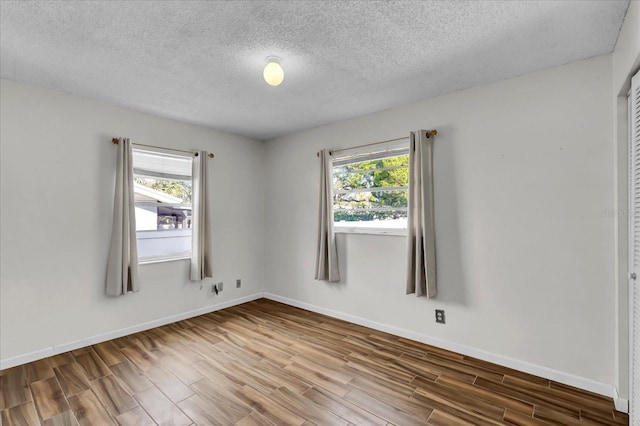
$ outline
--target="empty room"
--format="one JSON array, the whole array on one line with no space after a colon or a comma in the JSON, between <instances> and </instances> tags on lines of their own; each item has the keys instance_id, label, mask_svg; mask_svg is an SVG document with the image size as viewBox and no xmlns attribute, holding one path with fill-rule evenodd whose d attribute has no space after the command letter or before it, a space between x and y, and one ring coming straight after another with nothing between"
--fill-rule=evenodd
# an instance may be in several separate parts
<instances>
[{"instance_id":1,"label":"empty room","mask_svg":"<svg viewBox=\"0 0 640 426\"><path fill-rule=\"evenodd\" d=\"M640 230L640 0L246 1L0 1L0 425L543 425L640 425Z\"/></svg>"}]
</instances>

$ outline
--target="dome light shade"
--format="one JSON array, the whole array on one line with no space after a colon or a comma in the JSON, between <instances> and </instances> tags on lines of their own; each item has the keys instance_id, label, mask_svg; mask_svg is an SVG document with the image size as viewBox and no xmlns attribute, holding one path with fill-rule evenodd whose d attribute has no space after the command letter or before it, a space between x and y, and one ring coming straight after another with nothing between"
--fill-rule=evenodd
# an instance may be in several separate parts
<instances>
[{"instance_id":1,"label":"dome light shade","mask_svg":"<svg viewBox=\"0 0 640 426\"><path fill-rule=\"evenodd\" d=\"M284 78L284 71L280 63L280 58L272 56L266 58L267 64L264 69L263 75L265 82L271 86L278 86L283 82Z\"/></svg>"}]
</instances>

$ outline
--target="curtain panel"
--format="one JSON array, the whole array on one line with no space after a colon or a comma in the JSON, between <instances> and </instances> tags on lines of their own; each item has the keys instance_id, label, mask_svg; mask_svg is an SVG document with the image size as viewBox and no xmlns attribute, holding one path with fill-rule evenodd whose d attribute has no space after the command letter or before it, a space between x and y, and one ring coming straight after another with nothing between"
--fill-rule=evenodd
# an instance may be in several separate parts
<instances>
[{"instance_id":1,"label":"curtain panel","mask_svg":"<svg viewBox=\"0 0 640 426\"><path fill-rule=\"evenodd\" d=\"M213 277L212 262L211 237L211 226L209 218L210 213L209 208L209 200L207 178L207 152L201 151L194 158L192 164L193 170L192 174L193 184L192 215L193 219L192 236L192 250L190 274L191 281L200 281L208 277Z\"/></svg>"},{"instance_id":2,"label":"curtain panel","mask_svg":"<svg viewBox=\"0 0 640 426\"><path fill-rule=\"evenodd\" d=\"M316 270L315 279L333 282L338 282L340 279L336 242L333 224L333 184L332 173L333 175L331 153L327 148L319 152L321 172L320 177L319 198L318 229L316 262Z\"/></svg>"},{"instance_id":3,"label":"curtain panel","mask_svg":"<svg viewBox=\"0 0 640 426\"><path fill-rule=\"evenodd\" d=\"M434 135L429 136L428 132L424 130L410 133L408 220L407 231L407 271L406 294L414 293L418 297L423 296L429 298L437 297L436 274L436 260L434 210L433 153Z\"/></svg>"},{"instance_id":4,"label":"curtain panel","mask_svg":"<svg viewBox=\"0 0 640 426\"><path fill-rule=\"evenodd\" d=\"M106 294L110 296L118 296L123 295L130 291L135 292L139 291L137 245L136 234L135 211L133 183L132 150L131 141L127 138L119 138L117 146L116 174L111 242L107 268L106 287Z\"/></svg>"}]
</instances>

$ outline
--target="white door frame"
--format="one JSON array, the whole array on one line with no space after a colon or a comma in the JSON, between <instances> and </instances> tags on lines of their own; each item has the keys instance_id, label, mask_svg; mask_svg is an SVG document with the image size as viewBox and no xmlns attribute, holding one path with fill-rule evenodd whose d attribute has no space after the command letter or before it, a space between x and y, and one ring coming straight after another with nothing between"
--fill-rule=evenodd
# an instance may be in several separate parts
<instances>
[{"instance_id":1,"label":"white door frame","mask_svg":"<svg viewBox=\"0 0 640 426\"><path fill-rule=\"evenodd\" d=\"M636 193L640 194L640 182L634 183L640 176L640 164L636 165L640 158L640 129L634 133L633 128L639 125L638 120L634 118L634 114L640 114L640 108L633 105L634 101L638 105L639 99L634 99L640 89L640 71L632 77L632 83L628 98L628 143L629 167L628 174L629 178L628 197L629 270L628 278L629 320L629 405L630 425L640 425L640 362L634 362L634 359L640 360L640 342L637 336L640 331L640 307L635 299L640 299L640 259L637 263L635 258L636 244L640 245L640 238L636 242L635 216L640 213L640 201L634 202Z\"/></svg>"}]
</instances>

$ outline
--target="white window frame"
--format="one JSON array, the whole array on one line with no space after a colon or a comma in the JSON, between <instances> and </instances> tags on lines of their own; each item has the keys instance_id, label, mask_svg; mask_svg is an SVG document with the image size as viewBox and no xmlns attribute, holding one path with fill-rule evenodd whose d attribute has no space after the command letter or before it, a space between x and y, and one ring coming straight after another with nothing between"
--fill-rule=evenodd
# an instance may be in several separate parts
<instances>
[{"instance_id":1,"label":"white window frame","mask_svg":"<svg viewBox=\"0 0 640 426\"><path fill-rule=\"evenodd\" d=\"M136 229L136 237L139 245L139 240L169 238L178 238L183 237L187 234L192 237L192 228L176 228L178 229L157 230L140 230ZM190 260L192 256L191 247L189 250L177 253L166 255L139 257L138 263L141 265L167 262L183 260ZM149 147L139 148L133 147L133 151L144 152L176 157L184 157L193 161L192 155L187 153L183 153L176 151L153 147ZM134 169L133 178L146 176L137 174L135 170L135 159L134 162ZM193 184L193 176L191 171L191 180ZM166 203L165 206L170 206L170 203Z\"/></svg>"},{"instance_id":2,"label":"white window frame","mask_svg":"<svg viewBox=\"0 0 640 426\"><path fill-rule=\"evenodd\" d=\"M370 159L374 159L383 158L407 154L409 153L409 137L405 139L387 143L341 150L332 156L332 169L337 166L348 164L347 161L353 160L352 162L366 161ZM350 225L349 222L339 222L333 221L334 233L381 235L406 236L407 232L406 226L402 228L392 227L378 227L355 225ZM396 189L405 189L403 186ZM332 204L332 214L334 211Z\"/></svg>"}]
</instances>

